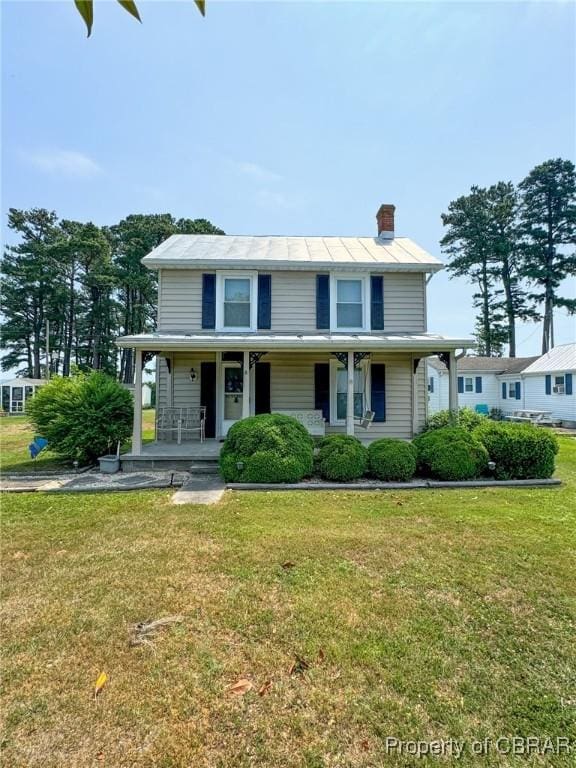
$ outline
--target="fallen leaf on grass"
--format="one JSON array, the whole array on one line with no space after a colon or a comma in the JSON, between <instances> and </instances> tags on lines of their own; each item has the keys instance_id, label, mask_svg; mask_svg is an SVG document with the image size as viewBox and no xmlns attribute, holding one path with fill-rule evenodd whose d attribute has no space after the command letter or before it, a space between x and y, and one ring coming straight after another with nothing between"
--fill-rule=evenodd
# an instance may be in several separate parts
<instances>
[{"instance_id":1,"label":"fallen leaf on grass","mask_svg":"<svg viewBox=\"0 0 576 768\"><path fill-rule=\"evenodd\" d=\"M184 617L180 615L176 615L162 618L155 620L140 622L134 625L130 642L131 646L136 646L150 643L157 635L160 630L173 623L180 623L184 621Z\"/></svg>"},{"instance_id":2,"label":"fallen leaf on grass","mask_svg":"<svg viewBox=\"0 0 576 768\"><path fill-rule=\"evenodd\" d=\"M369 743L368 739L365 739L360 742L360 747L362 751L369 751Z\"/></svg>"},{"instance_id":3,"label":"fallen leaf on grass","mask_svg":"<svg viewBox=\"0 0 576 768\"><path fill-rule=\"evenodd\" d=\"M106 683L108 679L107 673L102 672L98 677L95 683L94 690L94 698L96 698L99 694Z\"/></svg>"},{"instance_id":4,"label":"fallen leaf on grass","mask_svg":"<svg viewBox=\"0 0 576 768\"><path fill-rule=\"evenodd\" d=\"M308 662L300 656L296 655L294 660L291 665L288 671L288 675L299 674L303 674L310 666Z\"/></svg>"},{"instance_id":5,"label":"fallen leaf on grass","mask_svg":"<svg viewBox=\"0 0 576 768\"><path fill-rule=\"evenodd\" d=\"M283 569L287 570L292 568L295 567L295 563L289 560L288 560L284 562L283 562L281 566Z\"/></svg>"},{"instance_id":6,"label":"fallen leaf on grass","mask_svg":"<svg viewBox=\"0 0 576 768\"><path fill-rule=\"evenodd\" d=\"M272 687L272 682L271 680L267 680L260 688L258 691L258 695L262 697L263 696L269 693Z\"/></svg>"},{"instance_id":7,"label":"fallen leaf on grass","mask_svg":"<svg viewBox=\"0 0 576 768\"><path fill-rule=\"evenodd\" d=\"M322 663L325 659L325 654L323 649L321 647L318 652L318 658L317 656L318 663Z\"/></svg>"},{"instance_id":8,"label":"fallen leaf on grass","mask_svg":"<svg viewBox=\"0 0 576 768\"><path fill-rule=\"evenodd\" d=\"M242 678L232 685L227 688L227 693L231 695L243 695L250 691L253 687L252 683L249 679Z\"/></svg>"}]
</instances>

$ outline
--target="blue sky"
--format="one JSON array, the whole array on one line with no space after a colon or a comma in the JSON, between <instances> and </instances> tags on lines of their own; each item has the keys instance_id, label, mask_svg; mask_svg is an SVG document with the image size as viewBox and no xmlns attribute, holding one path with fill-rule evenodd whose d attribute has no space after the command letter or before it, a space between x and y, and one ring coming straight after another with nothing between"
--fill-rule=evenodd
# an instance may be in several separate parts
<instances>
[{"instance_id":1,"label":"blue sky","mask_svg":"<svg viewBox=\"0 0 576 768\"><path fill-rule=\"evenodd\" d=\"M488 185L499 180L519 181L534 165L552 157L574 158L576 127L575 31L576 6L570 2L352 3L229 3L209 1L205 20L190 2L139 2L143 24L139 24L115 3L96 0L94 31L89 41L71 0L63 2L2 2L3 146L2 210L39 206L57 210L60 216L110 224L133 212L170 212L177 216L206 217L229 233L367 235L375 233L375 213L381 201L397 204L396 232L409 236L438 256L442 211L473 184ZM429 330L456 335L472 333L471 288L441 273L431 281L429 291ZM519 354L539 353L540 328L533 324L519 328ZM557 312L557 344L574 340L575 320ZM574 294L574 283L564 289Z\"/></svg>"}]
</instances>

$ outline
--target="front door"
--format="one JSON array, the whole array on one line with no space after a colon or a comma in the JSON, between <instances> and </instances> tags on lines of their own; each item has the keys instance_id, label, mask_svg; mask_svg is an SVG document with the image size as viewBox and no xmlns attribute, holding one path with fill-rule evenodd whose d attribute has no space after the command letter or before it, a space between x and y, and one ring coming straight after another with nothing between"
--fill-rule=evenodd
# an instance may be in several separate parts
<instances>
[{"instance_id":1,"label":"front door","mask_svg":"<svg viewBox=\"0 0 576 768\"><path fill-rule=\"evenodd\" d=\"M222 417L222 435L225 436L229 428L237 421L242 419L243 407L243 372L241 364L234 362L224 362L221 369Z\"/></svg>"}]
</instances>

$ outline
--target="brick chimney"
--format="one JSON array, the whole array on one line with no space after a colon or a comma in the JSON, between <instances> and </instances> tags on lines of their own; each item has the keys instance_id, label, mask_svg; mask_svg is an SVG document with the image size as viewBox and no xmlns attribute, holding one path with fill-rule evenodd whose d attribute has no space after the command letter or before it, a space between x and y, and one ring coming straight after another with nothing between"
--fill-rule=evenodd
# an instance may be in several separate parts
<instances>
[{"instance_id":1,"label":"brick chimney","mask_svg":"<svg viewBox=\"0 0 576 768\"><path fill-rule=\"evenodd\" d=\"M385 239L390 239L394 238L394 218L395 206L391 204L382 204L379 209L376 215L378 231L378 237Z\"/></svg>"}]
</instances>

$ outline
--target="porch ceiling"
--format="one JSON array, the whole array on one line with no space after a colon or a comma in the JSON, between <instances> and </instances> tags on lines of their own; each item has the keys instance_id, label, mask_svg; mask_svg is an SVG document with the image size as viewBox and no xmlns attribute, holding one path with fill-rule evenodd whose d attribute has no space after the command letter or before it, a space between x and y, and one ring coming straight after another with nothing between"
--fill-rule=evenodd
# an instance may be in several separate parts
<instances>
[{"instance_id":1,"label":"porch ceiling","mask_svg":"<svg viewBox=\"0 0 576 768\"><path fill-rule=\"evenodd\" d=\"M292 351L337 350L369 351L382 350L432 353L436 351L444 351L476 347L476 342L469 338L456 338L432 334L376 334L372 333L344 334L235 334L225 333L179 334L152 333L120 337L115 343L120 347L163 351L208 349L212 351L249 350L263 350L267 351L279 349Z\"/></svg>"}]
</instances>

